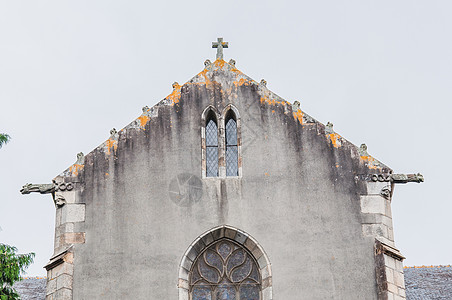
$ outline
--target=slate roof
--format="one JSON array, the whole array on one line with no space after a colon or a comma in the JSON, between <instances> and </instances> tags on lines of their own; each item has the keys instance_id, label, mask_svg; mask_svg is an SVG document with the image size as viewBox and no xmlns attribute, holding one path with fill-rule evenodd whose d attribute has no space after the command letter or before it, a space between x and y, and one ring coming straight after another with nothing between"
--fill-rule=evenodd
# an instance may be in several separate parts
<instances>
[{"instance_id":1,"label":"slate roof","mask_svg":"<svg viewBox=\"0 0 452 300\"><path fill-rule=\"evenodd\" d=\"M17 282L14 287L19 294L22 300L45 300L46 290L46 278L38 277L31 277L29 278L25 278L21 281Z\"/></svg>"},{"instance_id":2,"label":"slate roof","mask_svg":"<svg viewBox=\"0 0 452 300\"><path fill-rule=\"evenodd\" d=\"M408 300L441 299L452 299L452 266L440 266L418 267L409 267L404 269L405 282L406 288L406 295Z\"/></svg>"},{"instance_id":3,"label":"slate roof","mask_svg":"<svg viewBox=\"0 0 452 300\"><path fill-rule=\"evenodd\" d=\"M432 266L428 267L409 267L404 269L407 300L425 300L448 299L452 299L452 266ZM27 278L17 283L14 286L20 295L22 300L45 300L46 278Z\"/></svg>"}]
</instances>

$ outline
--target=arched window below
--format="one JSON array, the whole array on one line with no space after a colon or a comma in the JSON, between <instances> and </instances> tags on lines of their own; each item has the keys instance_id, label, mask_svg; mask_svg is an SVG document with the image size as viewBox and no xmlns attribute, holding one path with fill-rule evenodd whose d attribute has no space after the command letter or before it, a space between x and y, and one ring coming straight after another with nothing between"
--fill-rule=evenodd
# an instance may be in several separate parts
<instances>
[{"instance_id":1,"label":"arched window below","mask_svg":"<svg viewBox=\"0 0 452 300\"><path fill-rule=\"evenodd\" d=\"M226 135L225 133L226 157L226 176L238 176L238 152L237 123L236 118L232 110L229 110L226 116L225 127Z\"/></svg>"},{"instance_id":2,"label":"arched window below","mask_svg":"<svg viewBox=\"0 0 452 300\"><path fill-rule=\"evenodd\" d=\"M190 287L191 300L261 300L261 278L258 266L253 256L239 244L227 239L221 239L210 246L198 255L191 270L189 279Z\"/></svg>"},{"instance_id":3,"label":"arched window below","mask_svg":"<svg viewBox=\"0 0 452 300\"><path fill-rule=\"evenodd\" d=\"M206 122L205 128L206 144L206 177L217 177L219 168L218 163L218 127L216 117L215 119L215 114L211 111L208 115Z\"/></svg>"}]
</instances>

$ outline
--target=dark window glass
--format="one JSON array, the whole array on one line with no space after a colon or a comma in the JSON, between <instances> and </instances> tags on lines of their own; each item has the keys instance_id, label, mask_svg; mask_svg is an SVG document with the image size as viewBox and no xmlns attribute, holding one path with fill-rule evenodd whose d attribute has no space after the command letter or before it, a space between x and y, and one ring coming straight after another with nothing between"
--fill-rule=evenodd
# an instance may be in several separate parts
<instances>
[{"instance_id":1,"label":"dark window glass","mask_svg":"<svg viewBox=\"0 0 452 300\"><path fill-rule=\"evenodd\" d=\"M236 121L230 112L226 120L226 176L238 176L238 156L237 133L237 125Z\"/></svg>"},{"instance_id":2,"label":"dark window glass","mask_svg":"<svg viewBox=\"0 0 452 300\"><path fill-rule=\"evenodd\" d=\"M222 257L225 260L232 251L233 250L230 243L225 242L220 244L219 244L218 248L218 252Z\"/></svg>"},{"instance_id":3,"label":"dark window glass","mask_svg":"<svg viewBox=\"0 0 452 300\"><path fill-rule=\"evenodd\" d=\"M216 299L219 300L236 300L236 291L234 287L233 286L229 286L225 284L218 287L216 291Z\"/></svg>"},{"instance_id":4,"label":"dark window glass","mask_svg":"<svg viewBox=\"0 0 452 300\"><path fill-rule=\"evenodd\" d=\"M190 288L192 300L205 300L209 299L224 300L260 300L260 296L261 282L257 264L253 257L241 246L229 240L224 239L215 243L201 253L196 259L192 270L190 274Z\"/></svg>"},{"instance_id":5,"label":"dark window glass","mask_svg":"<svg viewBox=\"0 0 452 300\"><path fill-rule=\"evenodd\" d=\"M252 262L250 258L248 257L247 256L245 263L240 266L232 271L230 276L233 282L240 282L242 281L250 275L252 268Z\"/></svg>"},{"instance_id":6,"label":"dark window glass","mask_svg":"<svg viewBox=\"0 0 452 300\"><path fill-rule=\"evenodd\" d=\"M227 268L228 273L231 272L234 267L241 265L245 262L246 256L246 254L244 250L243 249L239 249L235 251L234 251L228 259Z\"/></svg>"},{"instance_id":7,"label":"dark window glass","mask_svg":"<svg viewBox=\"0 0 452 300\"><path fill-rule=\"evenodd\" d=\"M226 145L235 146L237 146L237 126L236 122L233 118L229 118L226 123Z\"/></svg>"},{"instance_id":8,"label":"dark window glass","mask_svg":"<svg viewBox=\"0 0 452 300\"><path fill-rule=\"evenodd\" d=\"M206 145L209 146L218 146L218 137L217 126L216 122L212 119L211 119L207 122L206 129Z\"/></svg>"},{"instance_id":9,"label":"dark window glass","mask_svg":"<svg viewBox=\"0 0 452 300\"><path fill-rule=\"evenodd\" d=\"M203 259L199 261L198 266L198 270L202 277L208 281L214 283L218 283L220 278L220 273L217 268L209 266L204 259Z\"/></svg>"},{"instance_id":10,"label":"dark window glass","mask_svg":"<svg viewBox=\"0 0 452 300\"><path fill-rule=\"evenodd\" d=\"M218 130L217 124L212 116L206 121L206 128L205 132L206 136L206 177L217 177L218 175Z\"/></svg>"},{"instance_id":11,"label":"dark window glass","mask_svg":"<svg viewBox=\"0 0 452 300\"><path fill-rule=\"evenodd\" d=\"M196 300L212 300L210 287L203 287L199 286L194 288L192 293L193 295L193 299Z\"/></svg>"},{"instance_id":12,"label":"dark window glass","mask_svg":"<svg viewBox=\"0 0 452 300\"><path fill-rule=\"evenodd\" d=\"M259 300L259 286L255 285L249 285L243 284L240 288L240 300Z\"/></svg>"},{"instance_id":13,"label":"dark window glass","mask_svg":"<svg viewBox=\"0 0 452 300\"><path fill-rule=\"evenodd\" d=\"M207 177L217 177L218 175L218 147L214 147L210 146L211 147L207 147L207 159L206 164L207 170Z\"/></svg>"}]
</instances>

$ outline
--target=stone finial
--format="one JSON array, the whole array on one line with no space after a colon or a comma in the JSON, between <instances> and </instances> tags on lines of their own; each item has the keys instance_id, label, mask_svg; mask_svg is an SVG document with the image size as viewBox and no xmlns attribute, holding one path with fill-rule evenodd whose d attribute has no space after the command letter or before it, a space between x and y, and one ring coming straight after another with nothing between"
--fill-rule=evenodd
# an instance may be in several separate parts
<instances>
[{"instance_id":1,"label":"stone finial","mask_svg":"<svg viewBox=\"0 0 452 300\"><path fill-rule=\"evenodd\" d=\"M223 48L228 48L228 42L224 42L223 39L224 38L217 38L217 42L212 42L212 48L216 48L217 50L216 59L223 59Z\"/></svg>"},{"instance_id":2,"label":"stone finial","mask_svg":"<svg viewBox=\"0 0 452 300\"><path fill-rule=\"evenodd\" d=\"M334 127L333 123L329 122L328 121L325 127L325 132L329 134L334 133L333 125Z\"/></svg>"},{"instance_id":3,"label":"stone finial","mask_svg":"<svg viewBox=\"0 0 452 300\"><path fill-rule=\"evenodd\" d=\"M234 67L235 67L236 61L234 59L230 59L229 62L229 64L233 66Z\"/></svg>"},{"instance_id":4,"label":"stone finial","mask_svg":"<svg viewBox=\"0 0 452 300\"><path fill-rule=\"evenodd\" d=\"M110 135L112 136L117 134L117 130L114 128L113 127L110 131Z\"/></svg>"},{"instance_id":5,"label":"stone finial","mask_svg":"<svg viewBox=\"0 0 452 300\"><path fill-rule=\"evenodd\" d=\"M172 88L175 89L179 86L179 83L178 82L174 82L172 85Z\"/></svg>"},{"instance_id":6,"label":"stone finial","mask_svg":"<svg viewBox=\"0 0 452 300\"><path fill-rule=\"evenodd\" d=\"M261 85L266 87L267 83L268 82L264 79L263 78L260 82L260 86Z\"/></svg>"},{"instance_id":7,"label":"stone finial","mask_svg":"<svg viewBox=\"0 0 452 300\"><path fill-rule=\"evenodd\" d=\"M298 101L294 101L294 104L293 102L292 107L293 111L298 111L300 108L300 102Z\"/></svg>"},{"instance_id":8,"label":"stone finial","mask_svg":"<svg viewBox=\"0 0 452 300\"><path fill-rule=\"evenodd\" d=\"M208 59L207 58L204 62L204 66L207 67L211 65L212 64L210 60Z\"/></svg>"},{"instance_id":9,"label":"stone finial","mask_svg":"<svg viewBox=\"0 0 452 300\"><path fill-rule=\"evenodd\" d=\"M79 152L77 155L77 159L75 163L76 164L83 165L84 163L84 156L83 152Z\"/></svg>"},{"instance_id":10,"label":"stone finial","mask_svg":"<svg viewBox=\"0 0 452 300\"><path fill-rule=\"evenodd\" d=\"M142 109L143 114L144 113L148 112L150 108L148 106L144 106Z\"/></svg>"},{"instance_id":11,"label":"stone finial","mask_svg":"<svg viewBox=\"0 0 452 300\"><path fill-rule=\"evenodd\" d=\"M368 152L367 151L367 145L363 143L363 145L362 143L358 151L361 157L362 156L369 156Z\"/></svg>"}]
</instances>

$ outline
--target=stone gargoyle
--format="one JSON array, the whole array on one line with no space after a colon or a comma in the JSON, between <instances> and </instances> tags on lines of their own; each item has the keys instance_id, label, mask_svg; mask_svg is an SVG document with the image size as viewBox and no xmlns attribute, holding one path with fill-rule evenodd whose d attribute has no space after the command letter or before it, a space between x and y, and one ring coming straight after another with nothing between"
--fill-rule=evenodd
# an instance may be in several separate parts
<instances>
[{"instance_id":1,"label":"stone gargoyle","mask_svg":"<svg viewBox=\"0 0 452 300\"><path fill-rule=\"evenodd\" d=\"M394 183L403 183L414 182L419 183L424 182L424 178L422 174L418 173L416 174L393 174L392 173L391 178Z\"/></svg>"},{"instance_id":2,"label":"stone gargoyle","mask_svg":"<svg viewBox=\"0 0 452 300\"><path fill-rule=\"evenodd\" d=\"M38 192L42 194L54 193L56 187L54 183L50 183L52 184L28 184L24 185L20 191L21 194L29 194L33 192Z\"/></svg>"}]
</instances>

